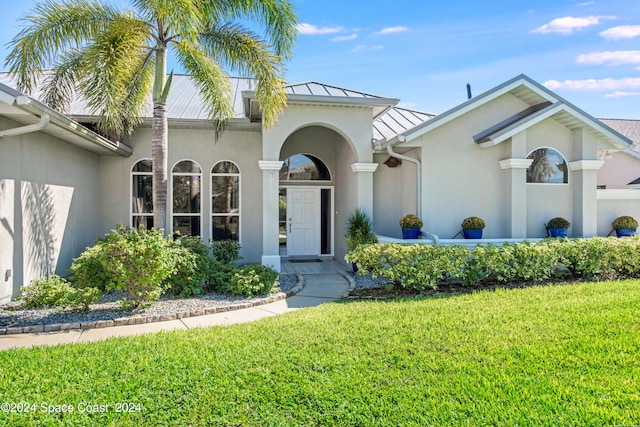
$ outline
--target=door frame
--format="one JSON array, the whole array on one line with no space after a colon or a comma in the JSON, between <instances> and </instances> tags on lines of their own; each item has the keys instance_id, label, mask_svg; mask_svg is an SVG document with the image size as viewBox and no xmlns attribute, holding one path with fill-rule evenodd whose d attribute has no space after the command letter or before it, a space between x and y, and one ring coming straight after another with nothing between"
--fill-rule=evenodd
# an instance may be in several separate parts
<instances>
[{"instance_id":1,"label":"door frame","mask_svg":"<svg viewBox=\"0 0 640 427\"><path fill-rule=\"evenodd\" d=\"M318 215L318 224L319 232L322 233L322 224L321 220L322 216L322 190L329 190L330 194L329 202L330 204L328 217L330 222L329 226L330 248L330 253L322 254L322 249L320 246L320 252L315 255L322 257L334 257L335 249L335 187L330 185L280 185L278 189L283 189L287 190L287 204L288 206L289 189L320 189L320 194L318 208L320 211L320 215ZM288 237L288 231L287 234L287 257L289 256Z\"/></svg>"}]
</instances>

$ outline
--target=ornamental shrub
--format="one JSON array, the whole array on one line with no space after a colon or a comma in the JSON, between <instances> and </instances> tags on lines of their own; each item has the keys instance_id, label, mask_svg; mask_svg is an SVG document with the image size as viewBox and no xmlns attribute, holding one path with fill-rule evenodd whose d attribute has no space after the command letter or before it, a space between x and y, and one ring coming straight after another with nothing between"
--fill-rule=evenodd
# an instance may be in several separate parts
<instances>
[{"instance_id":1,"label":"ornamental shrub","mask_svg":"<svg viewBox=\"0 0 640 427\"><path fill-rule=\"evenodd\" d=\"M638 222L633 217L629 216L620 216L615 219L612 223L613 228L616 229L633 229L638 227Z\"/></svg>"},{"instance_id":2,"label":"ornamental shrub","mask_svg":"<svg viewBox=\"0 0 640 427\"><path fill-rule=\"evenodd\" d=\"M404 216L399 220L399 225L403 228L418 229L422 228L423 224L423 221L416 215L412 214L408 214Z\"/></svg>"},{"instance_id":3,"label":"ornamental shrub","mask_svg":"<svg viewBox=\"0 0 640 427\"><path fill-rule=\"evenodd\" d=\"M568 220L562 217L556 217L549 220L549 221L546 225L547 228L569 228L571 224Z\"/></svg>"},{"instance_id":4,"label":"ornamental shrub","mask_svg":"<svg viewBox=\"0 0 640 427\"><path fill-rule=\"evenodd\" d=\"M224 240L222 241L215 241L211 242L211 250L213 259L223 264L227 264L236 263L240 258L239 253L241 246L237 241L231 240Z\"/></svg>"},{"instance_id":5,"label":"ornamental shrub","mask_svg":"<svg viewBox=\"0 0 640 427\"><path fill-rule=\"evenodd\" d=\"M278 273L270 267L261 265L247 265L236 271L231 279L223 289L233 295L240 295L248 297L252 297L258 295L263 295L272 292L277 285Z\"/></svg>"},{"instance_id":6,"label":"ornamental shrub","mask_svg":"<svg viewBox=\"0 0 640 427\"><path fill-rule=\"evenodd\" d=\"M73 287L64 279L55 274L48 278L38 279L31 281L30 285L21 287L18 299L22 301L23 305L28 308L35 308L58 307L60 308L69 307L86 311L92 303L96 302L100 299L101 293L99 289L95 288L86 288L78 289Z\"/></svg>"},{"instance_id":7,"label":"ornamental shrub","mask_svg":"<svg viewBox=\"0 0 640 427\"><path fill-rule=\"evenodd\" d=\"M206 282L212 273L215 261L211 255L211 250L199 236L183 236L174 241L174 248L176 252L177 259L176 264L176 271L169 277L165 280L165 286L170 289L171 293L184 297L188 297L204 293Z\"/></svg>"},{"instance_id":8,"label":"ornamental shrub","mask_svg":"<svg viewBox=\"0 0 640 427\"><path fill-rule=\"evenodd\" d=\"M464 230L481 230L485 228L485 222L482 218L474 216L472 217L468 217L463 220L461 224L461 228Z\"/></svg>"},{"instance_id":9,"label":"ornamental shrub","mask_svg":"<svg viewBox=\"0 0 640 427\"><path fill-rule=\"evenodd\" d=\"M140 228L132 228L120 225L97 244L101 246L102 266L111 276L107 289L114 289L125 290L128 294L129 301L124 301L123 306L139 307L151 301L157 300L165 290L167 285L165 281L170 275L175 273L182 253L177 249L172 239L165 238L160 230Z\"/></svg>"},{"instance_id":10,"label":"ornamental shrub","mask_svg":"<svg viewBox=\"0 0 640 427\"><path fill-rule=\"evenodd\" d=\"M102 291L106 290L113 280L111 272L103 265L104 253L104 237L97 240L95 245L86 249L81 255L73 260L70 269L70 279L76 288L97 288Z\"/></svg>"}]
</instances>

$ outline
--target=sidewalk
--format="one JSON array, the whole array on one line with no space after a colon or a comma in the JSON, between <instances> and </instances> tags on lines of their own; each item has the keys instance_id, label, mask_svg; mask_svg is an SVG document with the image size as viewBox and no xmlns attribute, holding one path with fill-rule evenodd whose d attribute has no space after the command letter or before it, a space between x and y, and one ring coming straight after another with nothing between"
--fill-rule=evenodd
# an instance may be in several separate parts
<instances>
[{"instance_id":1,"label":"sidewalk","mask_svg":"<svg viewBox=\"0 0 640 427\"><path fill-rule=\"evenodd\" d=\"M298 293L285 299L271 303L244 309L207 315L160 322L92 329L79 329L57 332L22 334L0 336L0 351L12 348L87 342L96 341L111 337L136 335L161 331L183 330L200 327L227 325L250 322L263 318L282 314L303 308L315 306L342 298L349 289L349 283L346 278L336 272L303 275L305 284L302 290Z\"/></svg>"}]
</instances>

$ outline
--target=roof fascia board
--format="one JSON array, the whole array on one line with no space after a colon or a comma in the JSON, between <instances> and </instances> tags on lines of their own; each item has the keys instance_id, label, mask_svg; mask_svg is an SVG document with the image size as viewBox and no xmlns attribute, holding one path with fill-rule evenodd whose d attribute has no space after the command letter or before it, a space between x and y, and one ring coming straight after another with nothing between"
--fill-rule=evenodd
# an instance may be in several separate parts
<instances>
[{"instance_id":1,"label":"roof fascia board","mask_svg":"<svg viewBox=\"0 0 640 427\"><path fill-rule=\"evenodd\" d=\"M398 104L400 100L396 98L363 98L343 96L313 95L291 94L287 94L287 100L289 104L319 104L336 105L352 107L373 107L377 106L388 107L392 107ZM255 91L242 91L242 96L245 101L252 99L256 99L255 95Z\"/></svg>"},{"instance_id":2,"label":"roof fascia board","mask_svg":"<svg viewBox=\"0 0 640 427\"><path fill-rule=\"evenodd\" d=\"M515 89L520 86L525 86L542 97L551 102L557 102L558 98L552 93L523 74L521 74L494 88L477 96L472 98L457 106L403 134L410 140L420 136L461 116L466 113L483 105Z\"/></svg>"},{"instance_id":3,"label":"roof fascia board","mask_svg":"<svg viewBox=\"0 0 640 427\"><path fill-rule=\"evenodd\" d=\"M94 132L68 117L25 95L22 95L15 98L15 106L28 113L38 115L45 114L49 114L52 123L77 136L81 137L87 141L124 157L130 156L133 152L132 148L125 144L120 142L113 142Z\"/></svg>"},{"instance_id":4,"label":"roof fascia board","mask_svg":"<svg viewBox=\"0 0 640 427\"><path fill-rule=\"evenodd\" d=\"M564 106L563 109L574 116L593 129L599 131L599 133L615 145L618 149L623 150L631 147L635 144L631 139L621 134L609 126L580 109L569 102L563 101Z\"/></svg>"},{"instance_id":5,"label":"roof fascia board","mask_svg":"<svg viewBox=\"0 0 640 427\"><path fill-rule=\"evenodd\" d=\"M488 141L477 144L481 147L487 147L496 145L506 140L532 126L540 122L562 110L563 108L561 103L557 102L527 116L511 125L499 130L492 134L487 136Z\"/></svg>"}]
</instances>

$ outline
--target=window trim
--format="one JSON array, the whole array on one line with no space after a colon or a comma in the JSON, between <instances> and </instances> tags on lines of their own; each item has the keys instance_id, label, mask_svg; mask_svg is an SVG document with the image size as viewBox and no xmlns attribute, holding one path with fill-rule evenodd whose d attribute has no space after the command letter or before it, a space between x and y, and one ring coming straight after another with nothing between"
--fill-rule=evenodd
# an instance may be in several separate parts
<instances>
[{"instance_id":1,"label":"window trim","mask_svg":"<svg viewBox=\"0 0 640 427\"><path fill-rule=\"evenodd\" d=\"M214 230L213 223L213 217L221 217L234 216L238 217L238 243L242 244L242 232L243 234L242 214L243 210L242 205L242 185L241 170L237 163L233 161L225 159L221 159L212 165L209 171L209 182L208 184L210 188L209 197L209 239L214 242L213 235ZM225 176L232 176L238 178L238 214L222 213L213 213L213 185L212 181L213 177L222 177ZM216 166L223 162L228 162L233 164L236 168L238 172L236 173L214 173L213 170Z\"/></svg>"},{"instance_id":2,"label":"window trim","mask_svg":"<svg viewBox=\"0 0 640 427\"><path fill-rule=\"evenodd\" d=\"M129 226L133 228L134 224L134 216L141 217L154 217L153 210L151 213L134 213L133 204L133 176L151 176L152 187L153 189L153 170L150 172L134 172L134 168L141 162L146 161L152 162L152 158L140 158L132 164L130 168L129 183L130 188L129 207Z\"/></svg>"},{"instance_id":3,"label":"window trim","mask_svg":"<svg viewBox=\"0 0 640 427\"><path fill-rule=\"evenodd\" d=\"M168 197L170 197L169 215L170 219L168 226L170 235L174 233L174 216L189 217L200 217L200 232L199 236L203 238L203 221L204 207L203 198L204 188L202 166L196 161L192 159L187 158L181 159L175 162L171 168L171 170L168 188ZM173 193L174 189L174 183L173 176L194 176L194 172L174 172L175 168L179 163L189 161L197 165L200 170L197 174L200 178L200 200L199 213L174 213Z\"/></svg>"},{"instance_id":4,"label":"window trim","mask_svg":"<svg viewBox=\"0 0 640 427\"><path fill-rule=\"evenodd\" d=\"M553 147L547 146L540 146L533 149L526 155L525 159L530 159L530 155L534 152L541 149L545 149L552 150L559 154L563 161L566 166L567 174L567 182L530 182L526 181L526 173L529 168L525 169L525 182L527 185L542 186L550 186L548 185L557 186L566 186L570 185L570 170L569 163L566 158L561 151Z\"/></svg>"}]
</instances>

